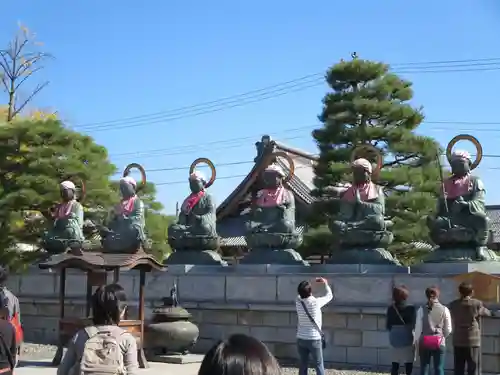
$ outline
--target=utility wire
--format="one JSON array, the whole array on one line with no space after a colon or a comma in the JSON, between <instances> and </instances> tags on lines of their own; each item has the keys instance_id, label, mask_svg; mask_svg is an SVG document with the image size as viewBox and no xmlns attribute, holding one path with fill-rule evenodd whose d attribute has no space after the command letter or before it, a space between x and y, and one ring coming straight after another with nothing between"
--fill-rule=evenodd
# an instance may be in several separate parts
<instances>
[{"instance_id":1,"label":"utility wire","mask_svg":"<svg viewBox=\"0 0 500 375\"><path fill-rule=\"evenodd\" d=\"M203 102L195 105L184 106L173 110L162 111L154 113L135 116L114 120L90 123L75 126L78 128L89 127L128 122L132 120L140 120L161 115L183 112L188 109L214 104L217 104L224 101L247 96L253 94L259 94L276 88L281 86L285 86L292 84L300 83L306 80L308 81L312 79L324 78L325 72L321 72L299 77L299 78L253 90L243 93L222 98L207 102ZM413 63L406 63L392 64L392 67L396 66L403 67L414 67L416 66L421 69L436 68L442 68L442 65L451 65L453 67L465 67L491 65L496 65L500 63L500 57L498 58L474 59L440 61Z\"/></svg>"},{"instance_id":2,"label":"utility wire","mask_svg":"<svg viewBox=\"0 0 500 375\"><path fill-rule=\"evenodd\" d=\"M159 123L166 123L182 119L196 117L223 111L234 108L245 106L251 104L301 91L324 84L324 80L322 79L315 82L308 82L295 85L291 87L282 88L256 96L243 99L238 99L224 103L220 105L203 108L198 108L181 113L146 121L141 120L133 123L125 124L117 126L103 126L85 129L80 129L83 131L99 132L101 131L118 130L148 126ZM480 69L451 70L410 72L405 73L429 73L452 72L464 72L488 70L500 70L500 63L496 68Z\"/></svg>"},{"instance_id":3,"label":"utility wire","mask_svg":"<svg viewBox=\"0 0 500 375\"><path fill-rule=\"evenodd\" d=\"M185 170L189 170L190 166L177 166L175 167L147 169L146 168L146 173L167 172L172 171ZM252 160L244 160L242 161L222 163L216 163L215 166L218 167L222 167L242 165L252 164L256 163ZM483 154L483 158L500 158L500 154ZM500 170L500 167L488 167L482 169L495 170ZM319 156L316 154L311 154L311 156ZM119 174L122 172L118 172L115 174ZM296 167L299 168L301 167Z\"/></svg>"},{"instance_id":4,"label":"utility wire","mask_svg":"<svg viewBox=\"0 0 500 375\"><path fill-rule=\"evenodd\" d=\"M180 184L186 184L187 182L187 178L186 180L159 182L161 183L154 183L155 186L164 186ZM218 177L217 178L216 180L223 180L237 178L242 178L246 177L249 173L245 174L240 174L230 175ZM500 170L500 167L488 167L486 168L481 168L484 170ZM298 167L295 169L299 169L302 167ZM494 157L500 157L500 155L496 156Z\"/></svg>"},{"instance_id":5,"label":"utility wire","mask_svg":"<svg viewBox=\"0 0 500 375\"><path fill-rule=\"evenodd\" d=\"M172 110L114 120L78 125L73 128L83 131L94 131L115 130L149 125L161 122L168 122L184 118L197 116L220 111L269 99L317 86L325 83L324 73L316 73L289 81L216 100L178 108ZM420 63L392 64L394 66L407 66L392 72L400 74L429 73L462 72L500 70L500 58L491 58L487 59L461 60ZM421 66L426 64L436 66ZM465 69L455 69L461 67Z\"/></svg>"},{"instance_id":6,"label":"utility wire","mask_svg":"<svg viewBox=\"0 0 500 375\"><path fill-rule=\"evenodd\" d=\"M263 135L261 134L250 136L245 136L215 141L207 142L202 145L198 144L193 144L170 148L165 148L130 152L114 154L109 155L114 159L131 158L147 158L163 156L171 156L191 153L195 151L215 149L220 150L232 149L246 145L248 141L254 141ZM482 122L460 121L424 121L421 125L429 124L436 125L500 125L500 122ZM452 130L464 132L500 132L500 129L472 128L458 128L451 129L438 127L431 130L447 131ZM276 132L272 135L285 134L305 130L311 130L320 127L324 125L319 123L317 124L294 128ZM281 137L280 140L288 140L305 138L303 136L296 136L292 137Z\"/></svg>"}]
</instances>

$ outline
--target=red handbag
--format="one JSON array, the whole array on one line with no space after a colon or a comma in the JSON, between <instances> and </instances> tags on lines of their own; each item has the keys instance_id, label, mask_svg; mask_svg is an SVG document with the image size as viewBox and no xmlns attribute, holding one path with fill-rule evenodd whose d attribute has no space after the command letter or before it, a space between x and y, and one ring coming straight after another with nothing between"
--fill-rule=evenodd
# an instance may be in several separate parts
<instances>
[{"instance_id":1,"label":"red handbag","mask_svg":"<svg viewBox=\"0 0 500 375\"><path fill-rule=\"evenodd\" d=\"M13 326L15 330L16 343L18 347L23 342L24 336L23 330L19 320L18 314L16 312L10 322Z\"/></svg>"},{"instance_id":2,"label":"red handbag","mask_svg":"<svg viewBox=\"0 0 500 375\"><path fill-rule=\"evenodd\" d=\"M443 336L439 335L426 335L422 337L422 347L428 350L439 350L442 345L443 341Z\"/></svg>"}]
</instances>

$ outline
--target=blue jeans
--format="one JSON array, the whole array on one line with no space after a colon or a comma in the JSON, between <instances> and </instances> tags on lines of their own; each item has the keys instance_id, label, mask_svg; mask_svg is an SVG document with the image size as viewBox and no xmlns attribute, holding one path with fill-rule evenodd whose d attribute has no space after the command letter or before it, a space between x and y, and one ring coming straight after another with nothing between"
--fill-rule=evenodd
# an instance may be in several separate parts
<instances>
[{"instance_id":1,"label":"blue jeans","mask_svg":"<svg viewBox=\"0 0 500 375\"><path fill-rule=\"evenodd\" d=\"M442 347L438 350L429 350L419 347L420 369L420 375L429 375L430 366L432 361L435 375L444 375L445 347Z\"/></svg>"},{"instance_id":2,"label":"blue jeans","mask_svg":"<svg viewBox=\"0 0 500 375\"><path fill-rule=\"evenodd\" d=\"M298 375L307 375L308 369L309 359L309 355L311 355L317 375L325 375L323 356L322 341L320 340L309 340L297 339L297 343L299 358L299 371Z\"/></svg>"}]
</instances>

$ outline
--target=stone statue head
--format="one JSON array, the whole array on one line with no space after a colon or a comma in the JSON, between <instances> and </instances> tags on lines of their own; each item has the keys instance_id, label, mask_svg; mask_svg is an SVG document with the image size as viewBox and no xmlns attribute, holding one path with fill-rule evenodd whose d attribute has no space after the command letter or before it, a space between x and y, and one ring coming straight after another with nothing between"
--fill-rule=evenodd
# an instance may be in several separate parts
<instances>
[{"instance_id":1,"label":"stone statue head","mask_svg":"<svg viewBox=\"0 0 500 375\"><path fill-rule=\"evenodd\" d=\"M60 185L60 194L63 201L68 202L76 198L75 197L76 188L74 183L70 181L66 180L67 181L63 181Z\"/></svg>"},{"instance_id":2,"label":"stone statue head","mask_svg":"<svg viewBox=\"0 0 500 375\"><path fill-rule=\"evenodd\" d=\"M137 184L135 180L131 177L127 176L120 179L119 185L120 187L120 192L123 198L126 199L133 197L136 193Z\"/></svg>"},{"instance_id":3,"label":"stone statue head","mask_svg":"<svg viewBox=\"0 0 500 375\"><path fill-rule=\"evenodd\" d=\"M284 172L279 166L273 164L269 166L262 172L261 181L263 188L268 189L276 189L282 185L283 181L286 176Z\"/></svg>"},{"instance_id":4,"label":"stone statue head","mask_svg":"<svg viewBox=\"0 0 500 375\"><path fill-rule=\"evenodd\" d=\"M205 189L206 181L206 179L202 173L198 171L194 171L189 177L189 184L191 192L196 194Z\"/></svg>"},{"instance_id":5,"label":"stone statue head","mask_svg":"<svg viewBox=\"0 0 500 375\"><path fill-rule=\"evenodd\" d=\"M366 159L362 158L358 158L353 162L351 166L353 177L353 184L357 185L365 183L371 181L372 169L372 164Z\"/></svg>"},{"instance_id":6,"label":"stone statue head","mask_svg":"<svg viewBox=\"0 0 500 375\"><path fill-rule=\"evenodd\" d=\"M470 154L466 151L461 150L457 150L452 153L450 164L453 176L462 177L468 174L471 170L472 161Z\"/></svg>"}]
</instances>

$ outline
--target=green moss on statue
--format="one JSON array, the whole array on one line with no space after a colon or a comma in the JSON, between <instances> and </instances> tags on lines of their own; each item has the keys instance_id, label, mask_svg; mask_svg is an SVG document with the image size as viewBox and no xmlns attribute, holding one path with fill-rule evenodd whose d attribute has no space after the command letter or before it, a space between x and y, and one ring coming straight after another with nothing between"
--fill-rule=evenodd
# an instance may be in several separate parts
<instances>
[{"instance_id":1,"label":"green moss on statue","mask_svg":"<svg viewBox=\"0 0 500 375\"><path fill-rule=\"evenodd\" d=\"M184 250L216 250L218 247L218 236L216 230L216 209L213 198L205 189L207 182L204 176L198 172L194 172L189 177L189 184L191 193L184 201L181 207L177 223L171 225L168 229L168 240L171 247L177 251Z\"/></svg>"},{"instance_id":2,"label":"green moss on statue","mask_svg":"<svg viewBox=\"0 0 500 375\"><path fill-rule=\"evenodd\" d=\"M137 184L133 178L127 176L120 180L120 192L122 196L121 202L116 206L112 212L111 217L106 227L101 230L103 252L116 253L134 253L143 248L149 248L149 243L146 236L145 227L144 204L136 194Z\"/></svg>"},{"instance_id":3,"label":"green moss on statue","mask_svg":"<svg viewBox=\"0 0 500 375\"><path fill-rule=\"evenodd\" d=\"M64 253L69 248L75 248L82 249L84 240L83 227L84 218L83 207L76 199L76 188L73 182L69 181L65 181L60 184L60 190L62 202L56 206L53 212L54 221L53 226L44 236L42 244L43 248L48 252L52 254Z\"/></svg>"},{"instance_id":4,"label":"green moss on statue","mask_svg":"<svg viewBox=\"0 0 500 375\"><path fill-rule=\"evenodd\" d=\"M260 180L261 188L258 192L250 213L250 218L247 224L246 242L251 249L260 248L285 249L293 249L298 247L302 242L302 237L297 231L295 225L295 201L293 193L284 187L283 183L286 176L280 168L274 165L272 165L263 172Z\"/></svg>"},{"instance_id":5,"label":"green moss on statue","mask_svg":"<svg viewBox=\"0 0 500 375\"><path fill-rule=\"evenodd\" d=\"M436 215L428 217L427 223L432 241L439 245L439 249L435 250L428 261L434 260L438 261L467 260L471 261L484 260L497 260L495 253L486 247L489 234L489 223L485 207L485 197L486 193L484 185L479 177L471 175L472 162L469 153L465 151L455 151L452 155L450 161L452 176L446 179L443 184L444 192L438 200L437 205Z\"/></svg>"},{"instance_id":6,"label":"green moss on statue","mask_svg":"<svg viewBox=\"0 0 500 375\"><path fill-rule=\"evenodd\" d=\"M378 264L394 264L398 263L385 248L393 242L393 235L390 229L393 223L385 218L385 199L383 188L372 182L372 165L367 159L359 158L352 163L353 180L351 185L337 197L332 199L337 209L329 225L331 232L338 241L340 249L332 255L331 262L349 264L353 263Z\"/></svg>"}]
</instances>

